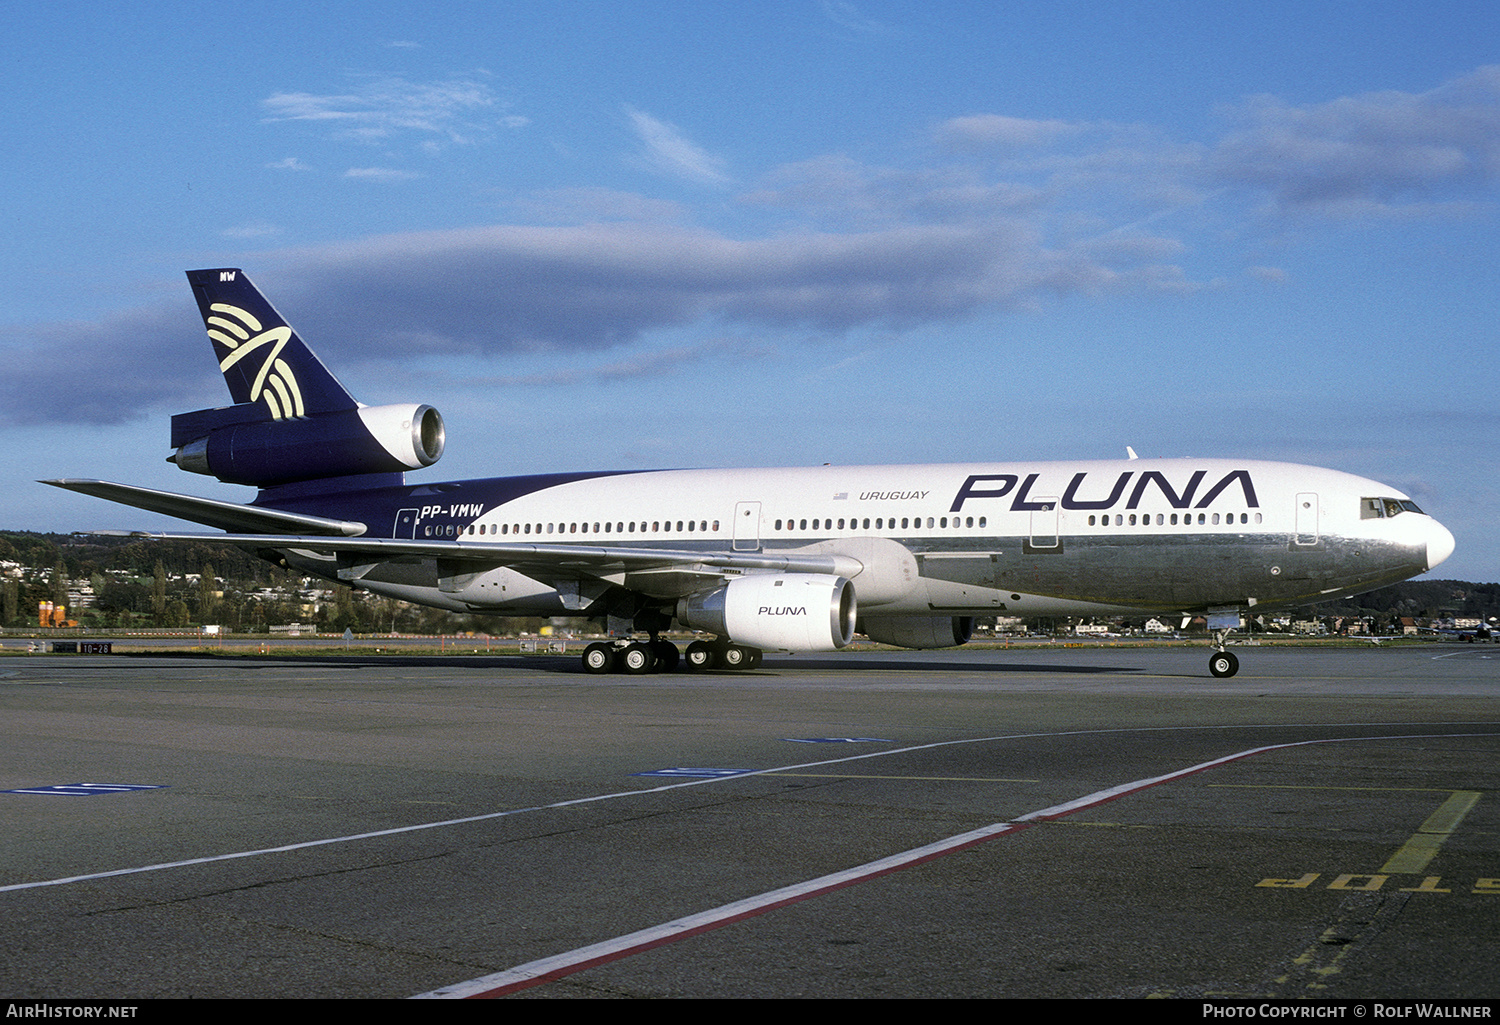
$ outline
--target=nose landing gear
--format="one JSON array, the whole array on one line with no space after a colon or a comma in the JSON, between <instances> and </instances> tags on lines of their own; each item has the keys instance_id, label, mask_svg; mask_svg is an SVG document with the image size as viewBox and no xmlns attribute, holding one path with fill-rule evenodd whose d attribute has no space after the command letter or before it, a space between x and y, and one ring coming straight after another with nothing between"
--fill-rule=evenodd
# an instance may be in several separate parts
<instances>
[{"instance_id":1,"label":"nose landing gear","mask_svg":"<svg viewBox=\"0 0 1500 1025\"><path fill-rule=\"evenodd\" d=\"M1232 632L1233 627L1222 627L1214 630L1214 638L1215 652L1210 656L1209 668L1211 675L1217 678L1227 678L1232 677L1238 672L1239 662L1237 656L1226 650L1226 643L1228 635Z\"/></svg>"},{"instance_id":2,"label":"nose landing gear","mask_svg":"<svg viewBox=\"0 0 1500 1025\"><path fill-rule=\"evenodd\" d=\"M1234 676L1237 672L1239 667L1237 656L1226 650L1219 650L1211 655L1209 666L1211 674L1217 678L1226 678Z\"/></svg>"}]
</instances>

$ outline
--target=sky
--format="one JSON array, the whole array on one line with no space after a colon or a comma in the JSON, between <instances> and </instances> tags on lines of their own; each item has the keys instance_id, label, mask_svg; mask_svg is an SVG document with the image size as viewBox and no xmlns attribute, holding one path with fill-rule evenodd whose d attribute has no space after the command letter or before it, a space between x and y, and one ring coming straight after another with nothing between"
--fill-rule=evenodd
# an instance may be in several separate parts
<instances>
[{"instance_id":1,"label":"sky","mask_svg":"<svg viewBox=\"0 0 1500 1025\"><path fill-rule=\"evenodd\" d=\"M1436 576L1500 581L1500 350L1500 6L1490 2L1177 2L805 0L719 4L669 2L129 4L61 2L12 9L0 49L0 219L0 528L49 531L186 526L33 483L44 477L95 477L241 501L254 494L166 464L169 415L229 403L183 272L198 267L241 267L358 398L367 403L428 402L448 421L447 454L409 482L567 470L1120 458L1126 454L1283 460L1347 470L1403 490L1455 532L1458 549Z\"/></svg>"}]
</instances>

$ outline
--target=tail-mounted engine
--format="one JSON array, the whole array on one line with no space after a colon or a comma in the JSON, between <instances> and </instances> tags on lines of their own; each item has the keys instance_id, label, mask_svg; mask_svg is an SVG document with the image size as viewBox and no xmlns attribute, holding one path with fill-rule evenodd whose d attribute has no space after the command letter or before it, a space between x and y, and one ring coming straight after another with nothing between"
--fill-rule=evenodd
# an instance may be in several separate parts
<instances>
[{"instance_id":1,"label":"tail-mounted engine","mask_svg":"<svg viewBox=\"0 0 1500 1025\"><path fill-rule=\"evenodd\" d=\"M444 421L438 411L429 405L392 405L320 412L301 417L268 420L262 404L245 403L173 416L171 444L177 451L170 459L182 469L214 476L225 482L265 487L321 478L402 471L429 466L441 457L445 441Z\"/></svg>"},{"instance_id":2,"label":"tail-mounted engine","mask_svg":"<svg viewBox=\"0 0 1500 1025\"><path fill-rule=\"evenodd\" d=\"M852 641L856 616L856 604L853 586L847 578L817 574L758 574L734 579L724 586L679 599L675 617L685 627L712 632L742 645L771 650L794 651L829 651L844 647Z\"/></svg>"}]
</instances>

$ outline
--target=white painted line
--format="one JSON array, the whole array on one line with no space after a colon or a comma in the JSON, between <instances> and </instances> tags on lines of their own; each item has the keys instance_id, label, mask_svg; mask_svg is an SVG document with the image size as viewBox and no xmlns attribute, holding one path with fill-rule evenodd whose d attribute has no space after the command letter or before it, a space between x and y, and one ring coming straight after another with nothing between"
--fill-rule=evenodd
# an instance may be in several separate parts
<instances>
[{"instance_id":1,"label":"white painted line","mask_svg":"<svg viewBox=\"0 0 1500 1025\"><path fill-rule=\"evenodd\" d=\"M0 886L0 893L42 888L249 858L469 824L536 812L661 793L680 788L713 784L765 775L958 745L984 743L1008 740L1123 733L1196 731L1202 730L1286 728L1286 724L1273 725L1263 724L1251 726L1212 726L1070 731L1058 733L1030 733L952 740L857 754L836 758L764 769L729 777L691 779L651 788L601 794L540 805L333 837L316 839L277 846L35 881ZM1483 736L1491 734L1441 734L1436 736ZM1357 724L1365 727L1396 724Z\"/></svg>"},{"instance_id":2,"label":"white painted line","mask_svg":"<svg viewBox=\"0 0 1500 1025\"><path fill-rule=\"evenodd\" d=\"M0 886L0 893L68 884L290 852L322 846L359 841L480 822L535 812L660 793L684 787L704 785L752 777L953 745L1058 735L1054 734L1020 734L1014 735L938 742L890 750L867 752L845 757L743 772L730 776L695 778L651 788L602 794L539 805L348 835L297 842L278 846L29 882ZM1118 732L1114 731L1080 731L1085 732Z\"/></svg>"},{"instance_id":3,"label":"white painted line","mask_svg":"<svg viewBox=\"0 0 1500 1025\"><path fill-rule=\"evenodd\" d=\"M413 999L493 998L509 994L715 929L963 850L1003 835L1019 832L1038 822L1060 818L1152 787L1270 751L1315 744L1413 738L1395 736L1321 739L1263 746L1246 750L1163 775L1122 784L1004 822L996 823L878 860L748 898L554 956L536 960L497 973L416 995ZM1436 734L1423 737L1491 736L1495 734Z\"/></svg>"}]
</instances>

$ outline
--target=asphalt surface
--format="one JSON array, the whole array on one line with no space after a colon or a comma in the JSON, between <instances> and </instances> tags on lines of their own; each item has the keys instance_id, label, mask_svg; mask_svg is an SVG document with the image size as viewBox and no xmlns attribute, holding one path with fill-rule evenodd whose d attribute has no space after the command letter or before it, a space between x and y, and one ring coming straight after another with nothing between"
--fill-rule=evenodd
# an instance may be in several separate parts
<instances>
[{"instance_id":1,"label":"asphalt surface","mask_svg":"<svg viewBox=\"0 0 1500 1025\"><path fill-rule=\"evenodd\" d=\"M1500 995L1500 646L1428 645L1370 649L1240 648L1240 676L1210 679L1205 649L1033 649L768 657L758 672L634 677L584 675L573 657L356 656L310 659L42 655L0 659L0 791L94 783L84 794L0 792L0 996L9 998L364 997L495 991L528 963L571 964L514 997L996 997L1495 998ZM623 937L992 826L988 839L879 874L865 869L812 896L674 931L659 945ZM608 956L569 955L614 940Z\"/></svg>"}]
</instances>

